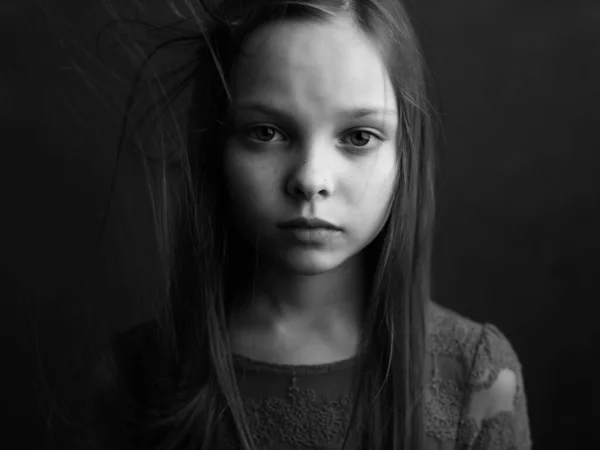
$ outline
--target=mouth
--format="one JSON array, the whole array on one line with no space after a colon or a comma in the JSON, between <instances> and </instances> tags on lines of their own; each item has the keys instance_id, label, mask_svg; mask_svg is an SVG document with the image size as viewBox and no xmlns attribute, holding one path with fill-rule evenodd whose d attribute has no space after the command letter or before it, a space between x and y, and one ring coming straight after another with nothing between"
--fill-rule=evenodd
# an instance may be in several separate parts
<instances>
[{"instance_id":1,"label":"mouth","mask_svg":"<svg viewBox=\"0 0 600 450\"><path fill-rule=\"evenodd\" d=\"M279 227L285 229L322 229L336 231L340 231L341 228L329 222L316 218L307 218L301 217L279 224Z\"/></svg>"}]
</instances>

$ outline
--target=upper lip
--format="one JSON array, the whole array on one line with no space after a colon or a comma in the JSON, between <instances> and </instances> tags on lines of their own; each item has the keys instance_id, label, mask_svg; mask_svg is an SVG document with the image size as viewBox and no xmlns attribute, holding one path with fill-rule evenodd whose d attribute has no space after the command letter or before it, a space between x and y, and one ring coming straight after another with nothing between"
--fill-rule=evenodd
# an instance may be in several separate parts
<instances>
[{"instance_id":1,"label":"upper lip","mask_svg":"<svg viewBox=\"0 0 600 450\"><path fill-rule=\"evenodd\" d=\"M316 218L309 218L299 217L286 222L281 223L279 227L286 228L324 228L336 230L340 230L340 228L326 221Z\"/></svg>"}]
</instances>

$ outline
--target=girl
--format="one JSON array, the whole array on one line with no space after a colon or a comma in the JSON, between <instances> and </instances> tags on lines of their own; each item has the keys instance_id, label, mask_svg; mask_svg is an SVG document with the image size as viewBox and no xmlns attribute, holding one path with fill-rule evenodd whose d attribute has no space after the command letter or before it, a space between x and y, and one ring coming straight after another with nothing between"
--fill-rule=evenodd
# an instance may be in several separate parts
<instances>
[{"instance_id":1,"label":"girl","mask_svg":"<svg viewBox=\"0 0 600 450\"><path fill-rule=\"evenodd\" d=\"M175 139L162 129L151 137L172 146L174 163L160 160L159 188L154 203L168 289L167 302L156 318L114 338L112 351L97 364L94 440L102 448L178 449L530 449L531 445L521 366L510 344L495 326L478 324L430 300L430 268L434 203L433 115L426 98L425 67L406 11L397 0L267 0L221 1L218 6L187 0L184 9L168 2L184 24L192 24L197 30L168 41L171 48L183 45L194 50L183 83L170 94L165 89L163 110L174 114ZM188 97L185 122L177 118L173 99ZM159 126L169 118L161 113Z\"/></svg>"}]
</instances>

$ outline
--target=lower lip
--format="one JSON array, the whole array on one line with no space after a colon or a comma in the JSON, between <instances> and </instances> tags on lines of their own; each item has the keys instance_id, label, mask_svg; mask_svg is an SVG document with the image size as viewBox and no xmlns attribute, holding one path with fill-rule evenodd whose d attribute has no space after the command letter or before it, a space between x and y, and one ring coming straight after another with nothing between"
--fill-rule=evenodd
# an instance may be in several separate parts
<instances>
[{"instance_id":1,"label":"lower lip","mask_svg":"<svg viewBox=\"0 0 600 450\"><path fill-rule=\"evenodd\" d=\"M284 231L297 240L302 242L314 244L322 244L330 242L335 237L340 234L340 230L325 228L284 228Z\"/></svg>"}]
</instances>

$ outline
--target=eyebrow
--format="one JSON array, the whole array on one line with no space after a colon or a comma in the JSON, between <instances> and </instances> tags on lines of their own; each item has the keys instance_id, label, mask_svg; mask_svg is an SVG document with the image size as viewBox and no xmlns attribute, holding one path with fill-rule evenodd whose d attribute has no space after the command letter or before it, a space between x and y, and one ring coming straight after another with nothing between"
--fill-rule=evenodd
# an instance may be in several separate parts
<instances>
[{"instance_id":1,"label":"eyebrow","mask_svg":"<svg viewBox=\"0 0 600 450\"><path fill-rule=\"evenodd\" d=\"M292 116L288 111L269 105L257 102L242 102L234 108L238 110L255 110L270 115L277 115L291 120ZM394 109L362 108L357 108L355 109L341 111L341 115L345 116L351 119L361 118L371 116L398 116L398 112Z\"/></svg>"}]
</instances>

